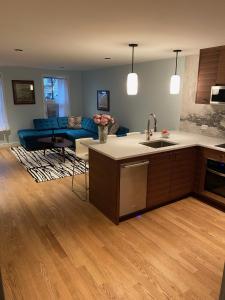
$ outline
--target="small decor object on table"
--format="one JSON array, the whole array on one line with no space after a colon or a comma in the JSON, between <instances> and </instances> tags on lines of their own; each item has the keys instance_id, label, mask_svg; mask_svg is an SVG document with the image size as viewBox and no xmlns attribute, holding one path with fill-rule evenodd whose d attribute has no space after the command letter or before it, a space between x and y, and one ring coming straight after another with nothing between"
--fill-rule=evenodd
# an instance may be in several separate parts
<instances>
[{"instance_id":1,"label":"small decor object on table","mask_svg":"<svg viewBox=\"0 0 225 300\"><path fill-rule=\"evenodd\" d=\"M97 110L102 111L109 111L110 109L110 91L106 90L98 90L97 93Z\"/></svg>"},{"instance_id":2,"label":"small decor object on table","mask_svg":"<svg viewBox=\"0 0 225 300\"><path fill-rule=\"evenodd\" d=\"M114 119L109 115L103 114L95 114L93 117L94 122L98 125L98 129L99 141L101 143L105 143L107 142L108 128L109 125L114 123Z\"/></svg>"},{"instance_id":3,"label":"small decor object on table","mask_svg":"<svg viewBox=\"0 0 225 300\"><path fill-rule=\"evenodd\" d=\"M30 80L12 80L14 104L18 105L23 104L35 104L35 96L34 85L34 81Z\"/></svg>"},{"instance_id":4,"label":"small decor object on table","mask_svg":"<svg viewBox=\"0 0 225 300\"><path fill-rule=\"evenodd\" d=\"M161 132L161 136L164 138L169 138L170 134L170 133L167 129L163 129Z\"/></svg>"}]
</instances>

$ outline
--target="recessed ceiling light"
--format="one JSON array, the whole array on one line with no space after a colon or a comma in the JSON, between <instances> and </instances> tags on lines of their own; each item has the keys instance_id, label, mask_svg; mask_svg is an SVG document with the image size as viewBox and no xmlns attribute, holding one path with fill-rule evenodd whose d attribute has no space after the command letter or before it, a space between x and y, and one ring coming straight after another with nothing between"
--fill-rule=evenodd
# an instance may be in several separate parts
<instances>
[{"instance_id":1,"label":"recessed ceiling light","mask_svg":"<svg viewBox=\"0 0 225 300\"><path fill-rule=\"evenodd\" d=\"M15 48L14 51L19 52L23 52L23 49L17 48Z\"/></svg>"},{"instance_id":2,"label":"recessed ceiling light","mask_svg":"<svg viewBox=\"0 0 225 300\"><path fill-rule=\"evenodd\" d=\"M112 57L106 57L103 59L108 60L112 59L110 58Z\"/></svg>"}]
</instances>

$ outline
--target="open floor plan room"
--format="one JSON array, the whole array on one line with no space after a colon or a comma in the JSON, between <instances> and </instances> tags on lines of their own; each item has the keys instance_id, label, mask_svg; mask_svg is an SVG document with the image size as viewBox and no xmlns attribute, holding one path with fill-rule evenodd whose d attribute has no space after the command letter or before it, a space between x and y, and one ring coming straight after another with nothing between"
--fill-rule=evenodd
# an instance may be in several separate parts
<instances>
[{"instance_id":1,"label":"open floor plan room","mask_svg":"<svg viewBox=\"0 0 225 300\"><path fill-rule=\"evenodd\" d=\"M225 34L225 0L138 0L108 1L104 0L32 1L22 0L18 1L2 0L0 12L0 258L0 300L171 300L225 300Z\"/></svg>"}]
</instances>

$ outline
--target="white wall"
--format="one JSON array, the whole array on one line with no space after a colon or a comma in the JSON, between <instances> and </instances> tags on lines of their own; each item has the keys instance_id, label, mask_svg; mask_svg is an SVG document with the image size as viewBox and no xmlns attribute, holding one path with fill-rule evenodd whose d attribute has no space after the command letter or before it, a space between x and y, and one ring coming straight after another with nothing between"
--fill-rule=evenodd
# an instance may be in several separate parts
<instances>
[{"instance_id":1,"label":"white wall","mask_svg":"<svg viewBox=\"0 0 225 300\"><path fill-rule=\"evenodd\" d=\"M142 130L146 128L148 113L155 112L158 119L158 129L168 128L169 129L177 129L179 126L181 106L181 95L170 95L169 90L170 76L174 73L175 59L169 59L163 60L135 64L135 72L137 72L139 76L139 92L137 96L128 96L126 93L126 80L127 74L130 70L130 65L115 67L92 71L87 71L82 73L83 101L83 111L86 116L91 116L97 111L96 96L97 90L105 89L110 91L110 113L117 118L120 124L128 127L131 131ZM179 74L183 75L184 69L185 58L180 58L178 69Z\"/></svg>"},{"instance_id":2,"label":"white wall","mask_svg":"<svg viewBox=\"0 0 225 300\"><path fill-rule=\"evenodd\" d=\"M81 72L72 72L58 71L35 69L28 68L8 67L0 67L0 72L3 76L4 88L6 107L8 117L11 131L9 138L9 142L16 142L18 139L17 134L17 130L27 128L32 128L33 124L32 122L34 118L40 118L44 117L43 89L42 83L42 79L43 75L67 76L69 80L70 91L71 107L71 114L82 114L82 109L81 100L82 96L81 79ZM35 88L35 99L36 103L29 105L14 105L13 97L12 84L12 80L34 80ZM0 143L4 143L3 137L4 136L0 136Z\"/></svg>"}]
</instances>

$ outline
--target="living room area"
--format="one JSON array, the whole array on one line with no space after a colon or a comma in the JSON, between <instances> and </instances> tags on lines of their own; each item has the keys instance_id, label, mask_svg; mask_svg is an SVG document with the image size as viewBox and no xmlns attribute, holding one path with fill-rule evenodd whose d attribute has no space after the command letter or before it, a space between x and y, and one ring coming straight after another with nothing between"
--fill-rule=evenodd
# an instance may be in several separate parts
<instances>
[{"instance_id":1,"label":"living room area","mask_svg":"<svg viewBox=\"0 0 225 300\"><path fill-rule=\"evenodd\" d=\"M184 299L225 300L225 143L225 77L224 4L220 1L170 1L169 7L165 0L153 1L105 1L101 0L87 1L50 2L21 0L15 3L3 1L0 13L2 45L0 49L0 300L60 299ZM211 15L216 4L222 9Z\"/></svg>"}]
</instances>

